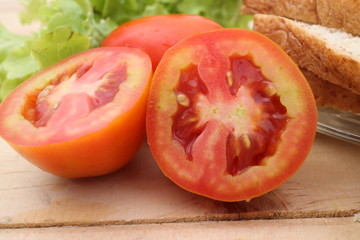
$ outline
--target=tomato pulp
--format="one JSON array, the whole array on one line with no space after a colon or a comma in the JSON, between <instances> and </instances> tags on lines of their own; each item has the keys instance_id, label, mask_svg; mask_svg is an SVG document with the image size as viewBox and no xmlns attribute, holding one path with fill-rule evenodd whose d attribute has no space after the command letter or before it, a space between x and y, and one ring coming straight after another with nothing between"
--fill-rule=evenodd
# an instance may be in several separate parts
<instances>
[{"instance_id":1,"label":"tomato pulp","mask_svg":"<svg viewBox=\"0 0 360 240\"><path fill-rule=\"evenodd\" d=\"M152 75L151 60L147 55L139 50L127 48L99 48L85 51L70 57L48 68L24 82L9 95L0 106L0 134L9 144L25 158L42 169L56 175L73 178L78 177L86 177L102 175L116 170L128 163L137 151L145 137L145 117L147 98Z\"/></svg>"},{"instance_id":2,"label":"tomato pulp","mask_svg":"<svg viewBox=\"0 0 360 240\"><path fill-rule=\"evenodd\" d=\"M235 201L246 200L259 196L272 190L281 184L297 171L309 153L316 132L317 114L315 102L307 81L295 64L284 51L267 38L257 33L241 29L221 29L193 35L179 42L165 53L155 72L150 92L147 113L147 137L151 152L164 174L181 187L192 192L211 198L224 201Z\"/></svg>"},{"instance_id":3,"label":"tomato pulp","mask_svg":"<svg viewBox=\"0 0 360 240\"><path fill-rule=\"evenodd\" d=\"M148 53L151 58L153 65L153 69L155 69L166 50L182 39L192 34L209 30L222 28L219 24L212 20L201 16L185 14L171 14L167 15L160 15L145 17L133 20L123 24L118 27L105 38L101 46L122 46L138 48Z\"/></svg>"}]
</instances>

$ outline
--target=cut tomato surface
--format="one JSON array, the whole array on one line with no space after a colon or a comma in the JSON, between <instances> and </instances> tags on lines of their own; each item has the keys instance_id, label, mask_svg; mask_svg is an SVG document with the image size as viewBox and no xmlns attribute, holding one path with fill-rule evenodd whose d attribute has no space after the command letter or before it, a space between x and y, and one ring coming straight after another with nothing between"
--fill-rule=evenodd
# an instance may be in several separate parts
<instances>
[{"instance_id":1,"label":"cut tomato surface","mask_svg":"<svg viewBox=\"0 0 360 240\"><path fill-rule=\"evenodd\" d=\"M152 74L151 61L148 55L136 49L124 48L98 48L79 53L60 62L32 77L15 89L4 101L0 107L0 134L14 149L31 162L48 172L65 177L85 177L101 175L117 170L129 162L145 138L145 118L147 98Z\"/></svg>"},{"instance_id":2,"label":"cut tomato surface","mask_svg":"<svg viewBox=\"0 0 360 240\"><path fill-rule=\"evenodd\" d=\"M200 32L222 28L219 24L212 20L201 16L186 14L169 14L167 15L158 15L139 18L125 23L119 26L104 39L102 46L122 46L138 48L148 53L151 58L153 66L153 69L155 69L166 50L182 39L190 35Z\"/></svg>"},{"instance_id":3,"label":"cut tomato surface","mask_svg":"<svg viewBox=\"0 0 360 240\"><path fill-rule=\"evenodd\" d=\"M255 32L239 29L222 29L196 34L181 41L167 51L160 62L155 73L150 91L147 113L147 137L151 152L164 174L181 187L189 191L211 198L223 201L235 201L246 200L259 196L272 190L284 182L297 171L309 153L316 133L317 113L314 99L306 79L288 55L269 39Z\"/></svg>"}]
</instances>

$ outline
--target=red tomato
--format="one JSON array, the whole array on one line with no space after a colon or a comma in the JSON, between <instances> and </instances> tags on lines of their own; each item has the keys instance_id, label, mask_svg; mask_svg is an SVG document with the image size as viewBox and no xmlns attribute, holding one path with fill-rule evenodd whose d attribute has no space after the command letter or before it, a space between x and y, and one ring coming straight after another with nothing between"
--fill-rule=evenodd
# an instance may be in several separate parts
<instances>
[{"instance_id":1,"label":"red tomato","mask_svg":"<svg viewBox=\"0 0 360 240\"><path fill-rule=\"evenodd\" d=\"M204 31L222 28L219 24L209 19L200 16L183 14L172 14L168 15L162 15L145 17L133 20L121 25L106 37L101 46L121 46L132 47L141 49L150 55L153 65L153 69L155 69L166 50L182 39L192 34Z\"/></svg>"},{"instance_id":2,"label":"red tomato","mask_svg":"<svg viewBox=\"0 0 360 240\"><path fill-rule=\"evenodd\" d=\"M151 60L147 55L139 50L124 48L99 48L86 51L70 57L30 78L13 91L0 106L0 134L9 144L25 158L42 169L56 175L72 178L102 175L116 170L122 167L134 156L144 139L145 133L145 115L148 92L152 75Z\"/></svg>"},{"instance_id":3,"label":"red tomato","mask_svg":"<svg viewBox=\"0 0 360 240\"><path fill-rule=\"evenodd\" d=\"M184 189L211 198L223 201L234 201L247 200L271 191L285 181L299 168L310 151L316 131L317 113L314 98L306 80L292 60L280 48L267 38L255 32L239 29L221 29L193 35L179 42L165 53L154 75L149 97L147 113L147 137L151 152L164 174Z\"/></svg>"}]
</instances>

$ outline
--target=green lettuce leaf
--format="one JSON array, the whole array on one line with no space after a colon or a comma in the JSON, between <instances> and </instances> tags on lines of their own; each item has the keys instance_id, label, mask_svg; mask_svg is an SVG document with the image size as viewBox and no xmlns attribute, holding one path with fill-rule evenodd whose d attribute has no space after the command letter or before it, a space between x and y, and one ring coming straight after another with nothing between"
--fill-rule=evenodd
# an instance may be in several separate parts
<instances>
[{"instance_id":1,"label":"green lettuce leaf","mask_svg":"<svg viewBox=\"0 0 360 240\"><path fill-rule=\"evenodd\" d=\"M21 22L26 25L35 22L40 22L39 30L30 36L22 36L11 33L0 24L0 101L6 97L16 86L34 74L66 57L87 49L99 47L105 37L120 24L138 18L146 16L176 13L186 13L204 16L216 21L225 27L231 27L248 28L248 23L252 17L239 14L242 1L236 0L150 0L19 0L25 10L20 13Z\"/></svg>"},{"instance_id":2,"label":"green lettuce leaf","mask_svg":"<svg viewBox=\"0 0 360 240\"><path fill-rule=\"evenodd\" d=\"M29 77L37 72L40 68L38 64L31 56L31 44L34 38L30 36L21 36L11 33L0 24L0 91L0 102L19 84Z\"/></svg>"},{"instance_id":3,"label":"green lettuce leaf","mask_svg":"<svg viewBox=\"0 0 360 240\"><path fill-rule=\"evenodd\" d=\"M233 27L246 26L245 22L248 20L244 19L240 13L240 8L243 1L236 1L232 0L228 1L214 0L199 0L195 1L191 0L184 0L179 3L177 7L177 11L180 12L199 15L207 17L212 19L216 21L224 27Z\"/></svg>"},{"instance_id":4,"label":"green lettuce leaf","mask_svg":"<svg viewBox=\"0 0 360 240\"><path fill-rule=\"evenodd\" d=\"M46 34L42 36L38 39L33 42L31 46L32 56L41 64L41 68L45 68L67 57L72 55L77 52L83 51L90 48L90 41L88 37L83 34L77 32L73 32L70 27L58 27L53 31Z\"/></svg>"},{"instance_id":5,"label":"green lettuce leaf","mask_svg":"<svg viewBox=\"0 0 360 240\"><path fill-rule=\"evenodd\" d=\"M33 22L41 22L39 31L34 33L30 36L24 36L13 34L1 25L0 28L0 102L18 85L34 74L47 67L71 55L100 45L103 40L117 25L114 21L109 18L105 19L100 17L100 15L94 12L93 7L90 0L54 0L50 1L42 0L24 0L20 2L26 9L20 13L20 19L23 24L29 24Z\"/></svg>"},{"instance_id":6,"label":"green lettuce leaf","mask_svg":"<svg viewBox=\"0 0 360 240\"><path fill-rule=\"evenodd\" d=\"M41 21L40 35L43 35L53 31L60 27L69 27L73 32L80 33L88 37L91 44L90 47L98 47L101 43L105 36L107 36L118 25L111 18L102 18L99 14L95 12L90 0L55 0L51 1L41 0L23 0L22 3L27 10L21 13L20 15L22 22L28 24L37 21ZM37 4L41 6L36 9L33 9L32 5Z\"/></svg>"}]
</instances>

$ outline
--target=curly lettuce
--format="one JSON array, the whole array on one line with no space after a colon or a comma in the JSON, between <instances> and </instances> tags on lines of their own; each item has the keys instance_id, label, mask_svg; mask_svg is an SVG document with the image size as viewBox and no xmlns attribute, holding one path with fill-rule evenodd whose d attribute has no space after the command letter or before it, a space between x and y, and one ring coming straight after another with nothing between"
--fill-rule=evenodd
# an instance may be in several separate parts
<instances>
[{"instance_id":1,"label":"curly lettuce","mask_svg":"<svg viewBox=\"0 0 360 240\"><path fill-rule=\"evenodd\" d=\"M22 24L29 24L33 22L40 22L40 29L29 36L23 36L11 33L0 24L0 102L4 99L16 86L37 72L71 55L90 48L98 47L106 36L119 25L130 20L146 16L176 13L184 13L200 15L213 19L225 27L232 27L247 28L247 24L251 17L239 14L242 1L236 0L199 0L195 1L191 0L21 0L20 2L24 7L24 11L19 14Z\"/></svg>"}]
</instances>

